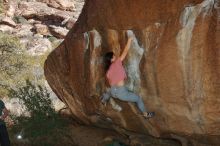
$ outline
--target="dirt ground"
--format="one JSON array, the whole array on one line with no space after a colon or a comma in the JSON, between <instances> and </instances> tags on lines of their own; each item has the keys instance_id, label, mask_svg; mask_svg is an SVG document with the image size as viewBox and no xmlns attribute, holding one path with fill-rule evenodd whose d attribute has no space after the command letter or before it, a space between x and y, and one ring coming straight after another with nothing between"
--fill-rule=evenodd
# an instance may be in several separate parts
<instances>
[{"instance_id":1,"label":"dirt ground","mask_svg":"<svg viewBox=\"0 0 220 146\"><path fill-rule=\"evenodd\" d=\"M126 137L119 134L111 130L103 129L95 127L92 127L80 125L70 125L66 131L66 133L61 137L60 138L56 144L53 143L53 145L49 143L48 145L48 142L43 145L39 145L40 146L107 146L113 144L115 140L116 142L114 143L119 143L120 141L123 143L128 143L128 140L126 140ZM32 146L28 140L24 139L19 140L14 136L10 135L11 143L12 146ZM51 138L41 138L39 141L43 142L41 141L51 141L48 139L53 139ZM34 146L39 146L35 142Z\"/></svg>"},{"instance_id":2,"label":"dirt ground","mask_svg":"<svg viewBox=\"0 0 220 146\"><path fill-rule=\"evenodd\" d=\"M171 140L164 140L156 138L150 137L152 136L140 136L134 137L131 139L127 136L119 134L117 132L107 129L103 129L95 127L91 127L82 125L70 125L66 131L67 133L61 137L60 138L56 144L51 144L47 143L39 145L38 144L34 144L34 146L180 146L182 145L179 142ZM12 146L33 146L33 145L28 142L25 140L18 140L14 138L11 138ZM45 140L43 137L40 141Z\"/></svg>"}]
</instances>

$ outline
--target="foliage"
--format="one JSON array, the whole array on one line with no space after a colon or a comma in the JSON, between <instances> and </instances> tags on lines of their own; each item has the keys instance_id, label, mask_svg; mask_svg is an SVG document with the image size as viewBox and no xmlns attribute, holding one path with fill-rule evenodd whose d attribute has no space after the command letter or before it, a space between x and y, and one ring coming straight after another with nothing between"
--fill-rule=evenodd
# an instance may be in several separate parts
<instances>
[{"instance_id":1,"label":"foliage","mask_svg":"<svg viewBox=\"0 0 220 146\"><path fill-rule=\"evenodd\" d=\"M19 38L16 37L9 34L3 33L0 32L0 95L3 96L7 96L8 92L8 90L12 88L14 89L19 88L19 87L24 85L26 79L32 80L43 85L45 83L44 80L45 79L43 69L43 65L49 53L49 52L45 53L44 55L38 56L31 56L26 53L25 50L21 44Z\"/></svg>"},{"instance_id":2,"label":"foliage","mask_svg":"<svg viewBox=\"0 0 220 146\"><path fill-rule=\"evenodd\" d=\"M57 38L53 36L49 36L48 39L50 42L54 42L58 39Z\"/></svg>"},{"instance_id":3,"label":"foliage","mask_svg":"<svg viewBox=\"0 0 220 146\"><path fill-rule=\"evenodd\" d=\"M0 14L4 12L4 9L3 0L0 0Z\"/></svg>"},{"instance_id":4,"label":"foliage","mask_svg":"<svg viewBox=\"0 0 220 146\"><path fill-rule=\"evenodd\" d=\"M36 146L42 145L48 146L52 146L59 141L62 136L67 135L64 137L68 137L68 135L65 131L69 122L69 121L61 117L57 114L52 106L52 103L50 99L50 95L46 88L41 87L43 86L33 84L29 81L27 79L26 85L16 90L11 89L10 92L10 96L11 98L16 97L22 102L26 109L30 114L30 116L25 116L17 117L16 120L16 126L12 129L14 134L15 133L19 133L21 130L24 138L29 140L31 144L31 145ZM41 140L45 138L47 139L51 138L53 139L49 141Z\"/></svg>"},{"instance_id":5,"label":"foliage","mask_svg":"<svg viewBox=\"0 0 220 146\"><path fill-rule=\"evenodd\" d=\"M21 80L20 79L21 76L23 76L24 72L23 72L25 68L28 68L26 61L28 57L25 55L24 51L21 46L18 38L11 35L0 32L0 94L4 96L5 95L7 94L7 89L10 88L14 88L15 85L13 84L20 84Z\"/></svg>"},{"instance_id":6,"label":"foliage","mask_svg":"<svg viewBox=\"0 0 220 146\"><path fill-rule=\"evenodd\" d=\"M50 95L46 88L44 88L40 85L35 85L28 80L26 80L26 85L22 87L21 87L17 90L11 89L10 92L10 96L13 97L19 98L19 99L25 106L27 111L29 111L31 116L33 117L36 116L41 116L41 115L45 116L54 114L55 112L54 108L52 107L52 103L50 99Z\"/></svg>"},{"instance_id":7,"label":"foliage","mask_svg":"<svg viewBox=\"0 0 220 146\"><path fill-rule=\"evenodd\" d=\"M24 17L20 16L14 16L13 18L14 22L18 23L19 24L27 24L28 22Z\"/></svg>"},{"instance_id":8,"label":"foliage","mask_svg":"<svg viewBox=\"0 0 220 146\"><path fill-rule=\"evenodd\" d=\"M18 71L23 67L23 63L24 63L22 60L23 54L21 49L18 49L21 47L19 42L18 38L12 36L7 34L0 33L0 60L1 66L0 70L3 71L4 71L9 75L13 75L15 71L16 72ZM10 61L11 63L8 62Z\"/></svg>"}]
</instances>

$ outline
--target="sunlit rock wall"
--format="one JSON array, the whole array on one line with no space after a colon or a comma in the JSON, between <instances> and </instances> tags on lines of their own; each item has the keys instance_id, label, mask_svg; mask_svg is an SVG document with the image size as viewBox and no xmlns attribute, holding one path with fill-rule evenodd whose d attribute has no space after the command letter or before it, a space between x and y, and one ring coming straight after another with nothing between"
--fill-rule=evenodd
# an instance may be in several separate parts
<instances>
[{"instance_id":1,"label":"sunlit rock wall","mask_svg":"<svg viewBox=\"0 0 220 146\"><path fill-rule=\"evenodd\" d=\"M122 133L129 131L144 134L149 134L159 137L184 137L191 141L198 140L202 143L211 144L219 144L220 126L220 99L219 101L220 90L220 5L218 0L176 0L172 1L150 0L139 0L135 1L117 0L101 1L103 0L87 0L80 16L74 27L68 34L62 44L50 54L45 64L45 74L50 85L55 92L68 106L71 110L74 117L80 121L89 124L115 129ZM128 34L134 37L129 53L124 63L128 77L126 87L140 95L143 99L146 107L151 111L156 111L156 116L149 120L143 118L134 104L116 100L117 104L123 108L121 112L115 111L109 103L105 108L100 102L99 96L104 92L107 87L103 66L103 60L102 56L109 51L114 51L116 55L120 54L126 43Z\"/></svg>"}]
</instances>

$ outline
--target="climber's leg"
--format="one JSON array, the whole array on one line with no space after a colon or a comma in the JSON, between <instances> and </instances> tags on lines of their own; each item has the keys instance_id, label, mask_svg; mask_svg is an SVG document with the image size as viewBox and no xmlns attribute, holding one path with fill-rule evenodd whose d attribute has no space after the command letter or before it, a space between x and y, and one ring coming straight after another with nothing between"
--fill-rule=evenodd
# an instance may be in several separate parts
<instances>
[{"instance_id":1,"label":"climber's leg","mask_svg":"<svg viewBox=\"0 0 220 146\"><path fill-rule=\"evenodd\" d=\"M124 87L123 86L121 87L113 87L111 88L111 92L112 96L119 99L123 101L134 102L136 103L138 107L141 112L145 112L146 111L143 101L140 97L133 93L129 91Z\"/></svg>"},{"instance_id":2,"label":"climber's leg","mask_svg":"<svg viewBox=\"0 0 220 146\"><path fill-rule=\"evenodd\" d=\"M107 88L105 93L101 96L101 100L103 104L104 103L108 101L111 95L110 88Z\"/></svg>"},{"instance_id":3,"label":"climber's leg","mask_svg":"<svg viewBox=\"0 0 220 146\"><path fill-rule=\"evenodd\" d=\"M142 99L140 99L142 98L132 92L128 91L128 89L127 89L123 86L121 87L113 87L111 88L111 92L112 96L119 99L123 101L134 102L136 103L139 110L143 113L144 117L149 118L154 116L154 112L148 112L146 111L144 103Z\"/></svg>"}]
</instances>

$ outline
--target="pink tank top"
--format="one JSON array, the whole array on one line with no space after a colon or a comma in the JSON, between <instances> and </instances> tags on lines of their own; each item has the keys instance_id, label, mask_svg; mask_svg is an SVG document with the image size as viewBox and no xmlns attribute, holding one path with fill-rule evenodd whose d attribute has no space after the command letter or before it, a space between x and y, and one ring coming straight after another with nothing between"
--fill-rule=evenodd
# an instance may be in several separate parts
<instances>
[{"instance_id":1,"label":"pink tank top","mask_svg":"<svg viewBox=\"0 0 220 146\"><path fill-rule=\"evenodd\" d=\"M125 70L122 64L122 60L121 62L120 58L119 58L113 62L110 66L106 74L108 80L110 85L112 86L117 84L119 82L127 78Z\"/></svg>"}]
</instances>

